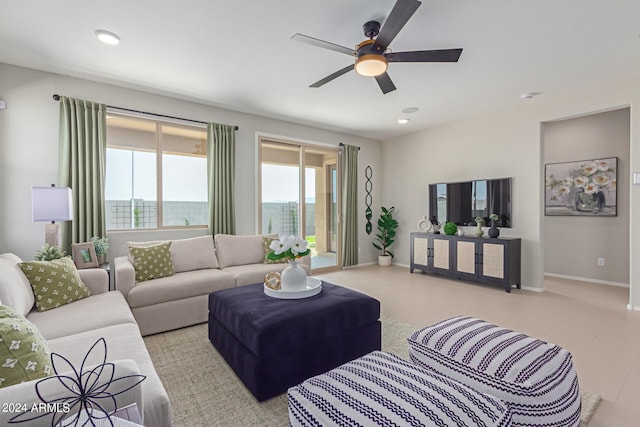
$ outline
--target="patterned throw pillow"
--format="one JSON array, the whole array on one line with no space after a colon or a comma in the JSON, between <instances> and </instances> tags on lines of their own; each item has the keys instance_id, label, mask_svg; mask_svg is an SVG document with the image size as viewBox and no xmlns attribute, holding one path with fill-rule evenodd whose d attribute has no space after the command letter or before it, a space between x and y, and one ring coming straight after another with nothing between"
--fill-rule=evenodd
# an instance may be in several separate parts
<instances>
[{"instance_id":1,"label":"patterned throw pillow","mask_svg":"<svg viewBox=\"0 0 640 427\"><path fill-rule=\"evenodd\" d=\"M286 263L289 261L287 258L283 258L279 260L272 260L267 258L267 255L272 251L270 247L272 241L280 239L277 237L263 237L264 243L264 264L271 264Z\"/></svg>"},{"instance_id":2,"label":"patterned throw pillow","mask_svg":"<svg viewBox=\"0 0 640 427\"><path fill-rule=\"evenodd\" d=\"M44 311L58 307L89 296L91 291L82 283L73 260L69 257L62 258L50 261L36 261L24 262L19 265L21 269L29 281L34 293L36 308L39 311Z\"/></svg>"},{"instance_id":3,"label":"patterned throw pillow","mask_svg":"<svg viewBox=\"0 0 640 427\"><path fill-rule=\"evenodd\" d=\"M164 277L173 276L175 272L173 263L169 249L173 242L167 242L156 245L143 247L130 246L129 251L134 260L135 278L136 282L140 282Z\"/></svg>"},{"instance_id":4,"label":"patterned throw pillow","mask_svg":"<svg viewBox=\"0 0 640 427\"><path fill-rule=\"evenodd\" d=\"M0 388L52 375L52 371L49 347L46 341L41 335L36 326L8 306L0 306Z\"/></svg>"}]
</instances>

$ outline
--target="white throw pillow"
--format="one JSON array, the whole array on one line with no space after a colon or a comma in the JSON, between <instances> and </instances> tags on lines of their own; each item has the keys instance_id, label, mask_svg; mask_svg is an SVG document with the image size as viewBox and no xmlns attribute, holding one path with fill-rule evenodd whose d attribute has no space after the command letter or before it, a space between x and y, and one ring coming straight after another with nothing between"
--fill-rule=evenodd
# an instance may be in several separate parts
<instances>
[{"instance_id":1,"label":"white throw pillow","mask_svg":"<svg viewBox=\"0 0 640 427\"><path fill-rule=\"evenodd\" d=\"M263 263L264 259L264 254L263 237L259 235L237 235L217 234L215 237L215 243L217 258L221 269L229 266Z\"/></svg>"},{"instance_id":2,"label":"white throw pillow","mask_svg":"<svg viewBox=\"0 0 640 427\"><path fill-rule=\"evenodd\" d=\"M27 315L32 309L34 305L34 295L28 280L17 264L23 260L12 254L2 254L0 257L0 299L4 305L10 307L17 312L23 315Z\"/></svg>"},{"instance_id":3,"label":"white throw pillow","mask_svg":"<svg viewBox=\"0 0 640 427\"><path fill-rule=\"evenodd\" d=\"M176 274L180 272L204 269L215 269L219 267L215 251L213 238L212 234L188 239L178 239L173 241L170 250Z\"/></svg>"}]
</instances>

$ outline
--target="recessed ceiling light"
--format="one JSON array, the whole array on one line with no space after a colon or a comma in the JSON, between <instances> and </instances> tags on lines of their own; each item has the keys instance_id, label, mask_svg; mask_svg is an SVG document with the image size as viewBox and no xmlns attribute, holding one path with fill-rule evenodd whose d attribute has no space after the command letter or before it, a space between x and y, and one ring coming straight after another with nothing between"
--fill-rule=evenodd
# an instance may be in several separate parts
<instances>
[{"instance_id":1,"label":"recessed ceiling light","mask_svg":"<svg viewBox=\"0 0 640 427\"><path fill-rule=\"evenodd\" d=\"M106 44L112 45L116 45L120 43L120 37L116 34L112 32L104 30L96 30L95 33L96 37L102 42Z\"/></svg>"},{"instance_id":2,"label":"recessed ceiling light","mask_svg":"<svg viewBox=\"0 0 640 427\"><path fill-rule=\"evenodd\" d=\"M536 96L540 95L540 92L527 92L529 93L524 93L520 95L520 98L523 100L530 100Z\"/></svg>"},{"instance_id":3,"label":"recessed ceiling light","mask_svg":"<svg viewBox=\"0 0 640 427\"><path fill-rule=\"evenodd\" d=\"M397 123L402 124L407 124L410 120L411 119L405 118L398 118L397 121Z\"/></svg>"},{"instance_id":4,"label":"recessed ceiling light","mask_svg":"<svg viewBox=\"0 0 640 427\"><path fill-rule=\"evenodd\" d=\"M404 109L400 112L407 114L415 113L415 112L419 111L419 108L415 107L408 107Z\"/></svg>"}]
</instances>

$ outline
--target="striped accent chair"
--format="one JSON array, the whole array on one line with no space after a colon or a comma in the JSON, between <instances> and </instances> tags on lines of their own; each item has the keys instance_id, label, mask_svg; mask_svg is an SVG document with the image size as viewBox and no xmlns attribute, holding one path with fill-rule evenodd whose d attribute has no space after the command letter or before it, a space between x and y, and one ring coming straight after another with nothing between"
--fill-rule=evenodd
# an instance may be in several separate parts
<instances>
[{"instance_id":1,"label":"striped accent chair","mask_svg":"<svg viewBox=\"0 0 640 427\"><path fill-rule=\"evenodd\" d=\"M493 395L507 403L513 411L513 426L579 426L581 405L578 381L570 353L561 347L470 317L455 317L417 331L409 339L411 361L467 385L479 391Z\"/></svg>"},{"instance_id":2,"label":"striped accent chair","mask_svg":"<svg viewBox=\"0 0 640 427\"><path fill-rule=\"evenodd\" d=\"M471 388L428 369L422 368L393 354L375 351L338 367L324 374L308 379L301 384L289 389L288 396L289 421L291 426L446 426L511 426L512 411L505 403L494 397Z\"/></svg>"}]
</instances>

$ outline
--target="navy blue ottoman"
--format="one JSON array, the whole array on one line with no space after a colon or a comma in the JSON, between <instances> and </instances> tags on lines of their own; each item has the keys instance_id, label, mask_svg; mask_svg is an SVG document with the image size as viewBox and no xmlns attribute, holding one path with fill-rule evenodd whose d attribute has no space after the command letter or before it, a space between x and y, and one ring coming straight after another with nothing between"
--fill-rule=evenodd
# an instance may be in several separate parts
<instances>
[{"instance_id":1,"label":"navy blue ottoman","mask_svg":"<svg viewBox=\"0 0 640 427\"><path fill-rule=\"evenodd\" d=\"M310 377L323 373L349 361L381 348L380 302L375 299L361 293L323 281L323 289L317 296L295 300L277 299L265 295L262 283L217 291L209 295L209 338L211 342L259 402L283 393L290 387L298 384Z\"/></svg>"}]
</instances>

